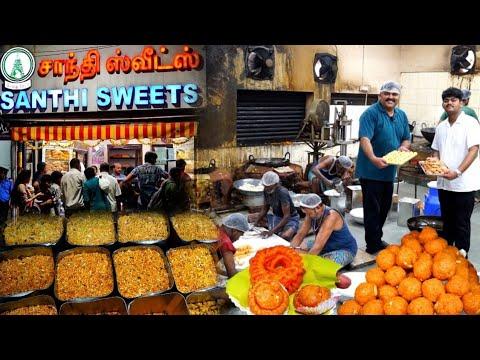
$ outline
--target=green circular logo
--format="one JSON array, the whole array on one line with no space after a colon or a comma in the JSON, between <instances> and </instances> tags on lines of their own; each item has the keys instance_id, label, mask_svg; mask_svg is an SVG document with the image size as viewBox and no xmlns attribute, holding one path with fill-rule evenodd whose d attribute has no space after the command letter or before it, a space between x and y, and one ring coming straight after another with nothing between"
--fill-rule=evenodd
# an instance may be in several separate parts
<instances>
[{"instance_id":1,"label":"green circular logo","mask_svg":"<svg viewBox=\"0 0 480 360\"><path fill-rule=\"evenodd\" d=\"M3 56L0 62L0 70L6 81L14 83L21 83L29 80L33 74L35 70L35 59L30 51L24 48L18 47L14 47L16 48L9 49Z\"/></svg>"}]
</instances>

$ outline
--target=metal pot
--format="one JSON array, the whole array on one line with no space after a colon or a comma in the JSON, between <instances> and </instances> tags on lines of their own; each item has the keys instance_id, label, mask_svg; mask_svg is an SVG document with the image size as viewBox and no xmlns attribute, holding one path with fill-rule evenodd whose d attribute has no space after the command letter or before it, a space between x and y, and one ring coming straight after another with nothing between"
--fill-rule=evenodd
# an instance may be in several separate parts
<instances>
[{"instance_id":1,"label":"metal pot","mask_svg":"<svg viewBox=\"0 0 480 360\"><path fill-rule=\"evenodd\" d=\"M242 179L234 182L233 185L236 190L242 194L242 202L245 206L250 207L254 207L263 206L265 201L264 196L263 189L263 185L261 190L255 191L244 190L240 188L243 185L248 184L256 186L262 185L261 180L257 179Z\"/></svg>"},{"instance_id":2,"label":"metal pot","mask_svg":"<svg viewBox=\"0 0 480 360\"><path fill-rule=\"evenodd\" d=\"M426 127L426 123L422 123L421 132L424 137L430 144L433 142L435 134L436 128L434 127Z\"/></svg>"},{"instance_id":3,"label":"metal pot","mask_svg":"<svg viewBox=\"0 0 480 360\"><path fill-rule=\"evenodd\" d=\"M441 236L443 231L443 221L440 216L418 216L407 219L407 225L410 231L416 230L421 231L424 227L428 226L434 228Z\"/></svg>"},{"instance_id":4,"label":"metal pot","mask_svg":"<svg viewBox=\"0 0 480 360\"><path fill-rule=\"evenodd\" d=\"M286 166L290 164L290 153L286 152L283 158L259 158L257 159L252 155L249 156L249 162L253 164L258 165L269 167L277 167Z\"/></svg>"}]
</instances>

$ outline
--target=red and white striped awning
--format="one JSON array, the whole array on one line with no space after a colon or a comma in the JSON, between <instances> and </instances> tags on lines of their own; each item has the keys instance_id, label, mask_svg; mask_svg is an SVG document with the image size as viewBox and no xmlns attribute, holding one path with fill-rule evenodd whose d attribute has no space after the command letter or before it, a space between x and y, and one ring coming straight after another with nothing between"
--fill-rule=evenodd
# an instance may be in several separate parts
<instances>
[{"instance_id":1,"label":"red and white striped awning","mask_svg":"<svg viewBox=\"0 0 480 360\"><path fill-rule=\"evenodd\" d=\"M76 140L124 140L150 138L148 139L163 138L191 137L196 135L197 127L197 122L156 122L121 124L100 125L44 126L22 127L15 127L11 128L11 140L16 141L40 140L49 141Z\"/></svg>"}]
</instances>

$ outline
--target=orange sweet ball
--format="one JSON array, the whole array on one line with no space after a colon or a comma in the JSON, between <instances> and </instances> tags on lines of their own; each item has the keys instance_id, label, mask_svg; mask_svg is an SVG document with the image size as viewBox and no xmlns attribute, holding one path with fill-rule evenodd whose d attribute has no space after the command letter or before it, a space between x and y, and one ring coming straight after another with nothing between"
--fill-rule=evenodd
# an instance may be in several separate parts
<instances>
[{"instance_id":1,"label":"orange sweet ball","mask_svg":"<svg viewBox=\"0 0 480 360\"><path fill-rule=\"evenodd\" d=\"M407 270L413 268L413 264L417 259L417 253L409 247L405 246L402 246L396 256L396 265L397 265Z\"/></svg>"},{"instance_id":2,"label":"orange sweet ball","mask_svg":"<svg viewBox=\"0 0 480 360\"><path fill-rule=\"evenodd\" d=\"M384 311L385 315L403 315L407 314L408 303L404 298L399 296L394 296L396 297L390 298L385 302L384 307Z\"/></svg>"},{"instance_id":3,"label":"orange sweet ball","mask_svg":"<svg viewBox=\"0 0 480 360\"><path fill-rule=\"evenodd\" d=\"M426 280L422 284L422 295L426 298L433 302L436 302L441 295L445 294L445 289L443 283L439 280L435 278L434 278Z\"/></svg>"},{"instance_id":4,"label":"orange sweet ball","mask_svg":"<svg viewBox=\"0 0 480 360\"><path fill-rule=\"evenodd\" d=\"M380 251L376 258L376 262L379 268L385 271L392 267L395 263L395 255L391 252L385 249L381 251Z\"/></svg>"},{"instance_id":5,"label":"orange sweet ball","mask_svg":"<svg viewBox=\"0 0 480 360\"><path fill-rule=\"evenodd\" d=\"M396 244L391 244L386 247L386 251L387 250L391 252L396 255L397 255L400 249L400 246Z\"/></svg>"},{"instance_id":6,"label":"orange sweet ball","mask_svg":"<svg viewBox=\"0 0 480 360\"><path fill-rule=\"evenodd\" d=\"M479 315L480 313L480 294L475 294L471 292L468 292L470 293L465 294L462 299L464 311L468 314L471 315Z\"/></svg>"},{"instance_id":7,"label":"orange sweet ball","mask_svg":"<svg viewBox=\"0 0 480 360\"><path fill-rule=\"evenodd\" d=\"M439 298L434 307L436 313L440 315L456 315L460 314L463 310L463 305L462 301L458 295L450 294L442 294Z\"/></svg>"},{"instance_id":8,"label":"orange sweet ball","mask_svg":"<svg viewBox=\"0 0 480 360\"><path fill-rule=\"evenodd\" d=\"M424 297L418 297L410 302L407 309L407 313L410 315L432 315L434 314L434 310L433 303L429 300Z\"/></svg>"},{"instance_id":9,"label":"orange sweet ball","mask_svg":"<svg viewBox=\"0 0 480 360\"><path fill-rule=\"evenodd\" d=\"M454 259L448 255L446 255L433 262L432 272L433 276L440 280L446 280L450 278L455 275L456 269L456 263Z\"/></svg>"},{"instance_id":10,"label":"orange sweet ball","mask_svg":"<svg viewBox=\"0 0 480 360\"><path fill-rule=\"evenodd\" d=\"M456 258L459 256L459 251L455 246L449 245L442 251L449 253Z\"/></svg>"},{"instance_id":11,"label":"orange sweet ball","mask_svg":"<svg viewBox=\"0 0 480 360\"><path fill-rule=\"evenodd\" d=\"M450 279L445 286L447 293L449 293L457 295L461 297L470 291L470 286L468 280L458 275L453 275Z\"/></svg>"},{"instance_id":12,"label":"orange sweet ball","mask_svg":"<svg viewBox=\"0 0 480 360\"><path fill-rule=\"evenodd\" d=\"M423 248L418 239L411 237L406 237L402 238L402 245L410 248L416 252L417 254L418 255L422 253L423 249Z\"/></svg>"},{"instance_id":13,"label":"orange sweet ball","mask_svg":"<svg viewBox=\"0 0 480 360\"><path fill-rule=\"evenodd\" d=\"M383 308L384 304L382 300L376 299L368 301L364 306L363 306L361 311L361 315L384 315L384 311Z\"/></svg>"},{"instance_id":14,"label":"orange sweet ball","mask_svg":"<svg viewBox=\"0 0 480 360\"><path fill-rule=\"evenodd\" d=\"M385 273L379 268L375 268L368 270L366 273L366 279L368 283L376 284L378 288L379 287L385 284Z\"/></svg>"},{"instance_id":15,"label":"orange sweet ball","mask_svg":"<svg viewBox=\"0 0 480 360\"><path fill-rule=\"evenodd\" d=\"M398 266L394 266L392 267L386 271L385 276L385 280L388 284L392 286L396 286L406 277L406 273L404 269Z\"/></svg>"},{"instance_id":16,"label":"orange sweet ball","mask_svg":"<svg viewBox=\"0 0 480 360\"><path fill-rule=\"evenodd\" d=\"M362 306L352 299L353 300L348 300L343 303L339 308L337 312L339 316L340 315L359 315L362 309Z\"/></svg>"},{"instance_id":17,"label":"orange sweet ball","mask_svg":"<svg viewBox=\"0 0 480 360\"><path fill-rule=\"evenodd\" d=\"M479 282L479 277L475 268L470 262L468 266L469 276L469 283L472 284L478 284Z\"/></svg>"},{"instance_id":18,"label":"orange sweet ball","mask_svg":"<svg viewBox=\"0 0 480 360\"><path fill-rule=\"evenodd\" d=\"M398 287L398 292L400 296L401 296L408 301L410 301L414 299L422 296L422 290L421 288L422 284L418 279L414 278L407 278L403 280L402 280Z\"/></svg>"},{"instance_id":19,"label":"orange sweet ball","mask_svg":"<svg viewBox=\"0 0 480 360\"><path fill-rule=\"evenodd\" d=\"M424 281L430 278L432 274L432 270L433 262L430 255L427 253L422 253L416 262L414 263L413 272L416 278L421 281Z\"/></svg>"},{"instance_id":20,"label":"orange sweet ball","mask_svg":"<svg viewBox=\"0 0 480 360\"><path fill-rule=\"evenodd\" d=\"M430 227L426 226L428 227L423 228L418 237L419 242L423 245L428 242L438 237L437 231L434 228Z\"/></svg>"},{"instance_id":21,"label":"orange sweet ball","mask_svg":"<svg viewBox=\"0 0 480 360\"><path fill-rule=\"evenodd\" d=\"M445 249L448 245L447 241L444 239L440 238L436 238L431 240L424 244L424 247L425 251L432 255L434 255L439 252Z\"/></svg>"},{"instance_id":22,"label":"orange sweet ball","mask_svg":"<svg viewBox=\"0 0 480 360\"><path fill-rule=\"evenodd\" d=\"M379 292L378 297L385 302L387 299L393 297L398 296L398 292L396 288L390 285L384 285L379 288Z\"/></svg>"},{"instance_id":23,"label":"orange sweet ball","mask_svg":"<svg viewBox=\"0 0 480 360\"><path fill-rule=\"evenodd\" d=\"M456 261L456 256L453 256L450 252L443 250L441 251L436 253L433 257L433 261L438 261L443 258L448 257Z\"/></svg>"},{"instance_id":24,"label":"orange sweet ball","mask_svg":"<svg viewBox=\"0 0 480 360\"><path fill-rule=\"evenodd\" d=\"M367 283L362 283L356 288L355 293L355 299L360 305L364 305L365 304L369 301L375 299L378 293L378 290L376 285L375 284Z\"/></svg>"},{"instance_id":25,"label":"orange sweet ball","mask_svg":"<svg viewBox=\"0 0 480 360\"><path fill-rule=\"evenodd\" d=\"M478 284L473 284L473 286L470 282L470 292L472 292L474 294L480 294L480 284L476 283Z\"/></svg>"},{"instance_id":26,"label":"orange sweet ball","mask_svg":"<svg viewBox=\"0 0 480 360\"><path fill-rule=\"evenodd\" d=\"M469 279L469 273L468 266L463 264L459 264L457 261L456 266L456 270L455 274L464 278L468 281Z\"/></svg>"},{"instance_id":27,"label":"orange sweet ball","mask_svg":"<svg viewBox=\"0 0 480 360\"><path fill-rule=\"evenodd\" d=\"M416 230L414 230L409 233L409 234L414 237L418 239L420 232Z\"/></svg>"}]
</instances>

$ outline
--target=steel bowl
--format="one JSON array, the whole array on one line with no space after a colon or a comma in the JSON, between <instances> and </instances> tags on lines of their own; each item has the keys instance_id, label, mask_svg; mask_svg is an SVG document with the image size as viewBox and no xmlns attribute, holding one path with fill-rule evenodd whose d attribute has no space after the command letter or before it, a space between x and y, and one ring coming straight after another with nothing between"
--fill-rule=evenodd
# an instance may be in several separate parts
<instances>
[{"instance_id":1,"label":"steel bowl","mask_svg":"<svg viewBox=\"0 0 480 360\"><path fill-rule=\"evenodd\" d=\"M410 231L421 231L424 227L428 226L433 228L439 232L443 232L443 221L440 216L418 216L407 219L407 225Z\"/></svg>"},{"instance_id":2,"label":"steel bowl","mask_svg":"<svg viewBox=\"0 0 480 360\"><path fill-rule=\"evenodd\" d=\"M241 194L249 196L254 196L263 195L263 186L260 179L256 179L248 178L247 179L243 179L235 181L233 184L234 188L238 190ZM262 190L254 191L242 190L240 187L244 185L249 184L255 186L262 186Z\"/></svg>"}]
</instances>

